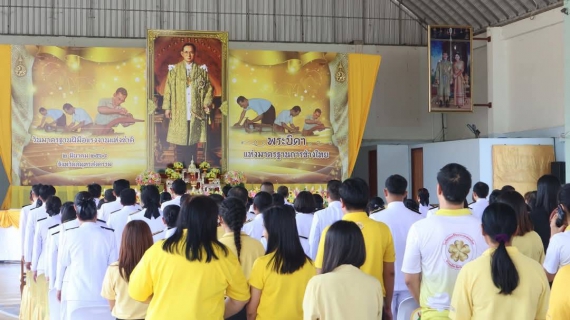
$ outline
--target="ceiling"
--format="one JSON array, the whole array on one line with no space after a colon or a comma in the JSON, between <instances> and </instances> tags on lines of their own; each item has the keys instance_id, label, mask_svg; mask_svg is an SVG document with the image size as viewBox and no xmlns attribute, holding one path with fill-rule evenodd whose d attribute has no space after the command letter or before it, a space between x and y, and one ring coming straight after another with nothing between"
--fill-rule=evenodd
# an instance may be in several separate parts
<instances>
[{"instance_id":1,"label":"ceiling","mask_svg":"<svg viewBox=\"0 0 570 320\"><path fill-rule=\"evenodd\" d=\"M563 5L563 0L400 0L399 2L415 15L422 24L427 25L471 25L474 29L475 33L481 33L485 31L487 27L498 26L504 25Z\"/></svg>"}]
</instances>

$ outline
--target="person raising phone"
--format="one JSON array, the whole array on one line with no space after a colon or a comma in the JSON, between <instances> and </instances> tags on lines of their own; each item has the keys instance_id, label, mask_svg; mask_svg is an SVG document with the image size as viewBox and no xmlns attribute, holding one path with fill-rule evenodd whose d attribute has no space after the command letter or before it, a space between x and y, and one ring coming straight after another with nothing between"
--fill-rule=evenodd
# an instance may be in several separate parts
<instances>
[{"instance_id":1,"label":"person raising phone","mask_svg":"<svg viewBox=\"0 0 570 320\"><path fill-rule=\"evenodd\" d=\"M558 200L559 204L551 216L551 234L550 243L547 250L543 266L547 274L548 279L552 282L559 268L570 264L570 232L564 232L566 228L570 223L569 219L570 215L568 214L570 207L570 184L565 184L560 190L558 194Z\"/></svg>"}]
</instances>

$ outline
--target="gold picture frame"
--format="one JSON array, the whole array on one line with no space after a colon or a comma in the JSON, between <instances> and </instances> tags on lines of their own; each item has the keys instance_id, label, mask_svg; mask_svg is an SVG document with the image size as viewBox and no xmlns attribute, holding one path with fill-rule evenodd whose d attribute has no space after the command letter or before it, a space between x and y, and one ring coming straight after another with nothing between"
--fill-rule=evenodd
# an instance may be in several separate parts
<instances>
[{"instance_id":1,"label":"gold picture frame","mask_svg":"<svg viewBox=\"0 0 570 320\"><path fill-rule=\"evenodd\" d=\"M220 153L219 158L219 165L224 172L227 168L228 139L226 102L228 97L227 77L228 41L229 37L228 32L208 31L164 30L147 30L147 85L148 101L147 105L148 117L148 136L147 143L148 147L147 162L149 170L158 171L165 168L165 163L173 157L173 151L164 147L167 143L159 135L158 131L163 130L165 126L164 115L160 115L162 102L160 92L161 80L166 79L164 65L168 65L167 74L171 67L170 63L177 63L181 61L180 55L178 61L174 61L174 50L178 53L180 45L189 42L199 47L196 56L196 63L205 65L209 68L211 67L203 61L211 61L213 55L220 59L218 70L208 70L214 93L214 100L216 101L215 114L221 115L221 119L219 136L221 140L219 150L216 146L216 156ZM212 71L221 72L220 79L212 80ZM218 117L208 115L210 124L213 120L217 126ZM160 71L157 75L155 61L162 62ZM163 54L171 56L162 61L157 56ZM212 150L203 150L205 156ZM217 167L217 163L212 163L213 167ZM212 50L204 54L204 50ZM219 40L219 53L217 43ZM184 164L188 166L189 162Z\"/></svg>"},{"instance_id":2,"label":"gold picture frame","mask_svg":"<svg viewBox=\"0 0 570 320\"><path fill-rule=\"evenodd\" d=\"M452 25L428 25L428 100L429 112L473 112L473 28L470 26Z\"/></svg>"}]
</instances>

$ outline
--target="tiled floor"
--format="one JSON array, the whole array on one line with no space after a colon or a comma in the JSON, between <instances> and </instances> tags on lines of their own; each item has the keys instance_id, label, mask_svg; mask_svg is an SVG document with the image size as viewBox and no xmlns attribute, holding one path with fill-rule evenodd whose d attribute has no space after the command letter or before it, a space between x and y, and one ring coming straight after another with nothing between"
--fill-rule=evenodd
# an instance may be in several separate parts
<instances>
[{"instance_id":1,"label":"tiled floor","mask_svg":"<svg viewBox=\"0 0 570 320\"><path fill-rule=\"evenodd\" d=\"M7 320L18 319L20 303L20 263L0 263L0 320Z\"/></svg>"}]
</instances>

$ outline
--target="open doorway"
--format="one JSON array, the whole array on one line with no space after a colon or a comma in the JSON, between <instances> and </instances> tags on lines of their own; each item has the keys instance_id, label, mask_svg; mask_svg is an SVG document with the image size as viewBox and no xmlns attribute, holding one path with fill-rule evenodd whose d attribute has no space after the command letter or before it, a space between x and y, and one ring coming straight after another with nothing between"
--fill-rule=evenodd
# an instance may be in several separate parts
<instances>
[{"instance_id":1,"label":"open doorway","mask_svg":"<svg viewBox=\"0 0 570 320\"><path fill-rule=\"evenodd\" d=\"M411 150L411 178L412 196L414 200L418 198L418 189L424 187L423 176L423 148L415 148Z\"/></svg>"}]
</instances>

